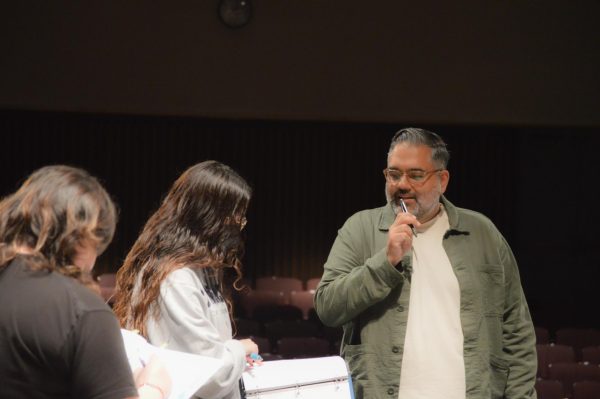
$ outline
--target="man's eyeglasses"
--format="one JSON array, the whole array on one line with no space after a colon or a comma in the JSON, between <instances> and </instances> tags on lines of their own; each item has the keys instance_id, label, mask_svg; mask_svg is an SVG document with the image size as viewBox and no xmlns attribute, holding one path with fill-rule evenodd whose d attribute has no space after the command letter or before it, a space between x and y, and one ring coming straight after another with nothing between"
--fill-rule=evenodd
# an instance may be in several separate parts
<instances>
[{"instance_id":1,"label":"man's eyeglasses","mask_svg":"<svg viewBox=\"0 0 600 399\"><path fill-rule=\"evenodd\" d=\"M391 184L397 184L401 181L403 176L406 176L408 183L412 185L420 185L424 184L427 180L433 173L439 172L443 169L439 169L428 171L417 169L413 169L405 172L395 169L387 168L383 170L386 181Z\"/></svg>"}]
</instances>

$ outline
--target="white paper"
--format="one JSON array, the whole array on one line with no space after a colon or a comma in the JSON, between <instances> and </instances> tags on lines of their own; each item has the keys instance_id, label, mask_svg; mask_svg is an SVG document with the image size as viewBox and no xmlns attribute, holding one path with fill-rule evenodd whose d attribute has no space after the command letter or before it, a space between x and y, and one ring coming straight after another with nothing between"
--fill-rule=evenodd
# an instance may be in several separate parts
<instances>
[{"instance_id":1,"label":"white paper","mask_svg":"<svg viewBox=\"0 0 600 399\"><path fill-rule=\"evenodd\" d=\"M122 329L121 330L128 358L132 371L138 369L148 362L152 354L157 355L164 364L172 380L172 389L168 399L188 399L199 389L224 365L223 360L188 353L161 348L150 344L141 336L134 332Z\"/></svg>"}]
</instances>

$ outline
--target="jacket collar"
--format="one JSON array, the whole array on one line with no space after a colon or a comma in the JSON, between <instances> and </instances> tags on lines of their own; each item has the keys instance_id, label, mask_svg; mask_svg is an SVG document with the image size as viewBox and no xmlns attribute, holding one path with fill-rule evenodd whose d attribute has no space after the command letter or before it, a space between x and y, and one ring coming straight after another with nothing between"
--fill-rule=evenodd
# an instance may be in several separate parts
<instances>
[{"instance_id":1,"label":"jacket collar","mask_svg":"<svg viewBox=\"0 0 600 399\"><path fill-rule=\"evenodd\" d=\"M378 226L378 229L382 231L388 231L390 226L394 221L396 216L393 210L391 203L388 202L385 206L380 209L382 209Z\"/></svg>"}]
</instances>

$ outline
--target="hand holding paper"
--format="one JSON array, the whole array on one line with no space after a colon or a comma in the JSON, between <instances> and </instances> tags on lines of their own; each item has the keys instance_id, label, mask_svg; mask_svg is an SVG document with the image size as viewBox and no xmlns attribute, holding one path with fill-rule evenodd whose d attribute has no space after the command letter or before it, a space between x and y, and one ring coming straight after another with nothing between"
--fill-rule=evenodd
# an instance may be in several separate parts
<instances>
[{"instance_id":1,"label":"hand holding paper","mask_svg":"<svg viewBox=\"0 0 600 399\"><path fill-rule=\"evenodd\" d=\"M223 365L223 360L183 352L170 350L149 344L145 339L138 334L134 332L122 329L122 334L128 358L132 371L142 368L147 365L150 366L153 357L159 359L165 367L172 381L172 388L168 399L189 399L198 390L203 387L206 383Z\"/></svg>"}]
</instances>

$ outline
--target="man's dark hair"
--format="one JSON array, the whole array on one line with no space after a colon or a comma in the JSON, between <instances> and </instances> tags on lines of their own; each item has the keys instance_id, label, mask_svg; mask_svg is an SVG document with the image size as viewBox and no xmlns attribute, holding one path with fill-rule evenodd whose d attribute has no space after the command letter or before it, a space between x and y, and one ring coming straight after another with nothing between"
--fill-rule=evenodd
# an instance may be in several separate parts
<instances>
[{"instance_id":1,"label":"man's dark hair","mask_svg":"<svg viewBox=\"0 0 600 399\"><path fill-rule=\"evenodd\" d=\"M432 149L432 160L438 168L446 169L450 156L445 143L441 137L435 133L424 129L410 127L399 130L394 136L391 142L388 154L388 158L395 146L401 143L408 143L412 145L426 145Z\"/></svg>"}]
</instances>

